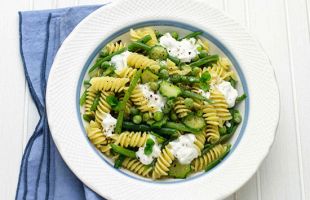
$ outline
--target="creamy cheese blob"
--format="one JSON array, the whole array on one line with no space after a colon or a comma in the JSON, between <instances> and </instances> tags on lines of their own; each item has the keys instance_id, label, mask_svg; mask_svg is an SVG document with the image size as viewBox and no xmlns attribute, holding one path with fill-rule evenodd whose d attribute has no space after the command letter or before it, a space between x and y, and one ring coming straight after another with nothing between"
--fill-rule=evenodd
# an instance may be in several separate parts
<instances>
[{"instance_id":1,"label":"creamy cheese blob","mask_svg":"<svg viewBox=\"0 0 310 200\"><path fill-rule=\"evenodd\" d=\"M159 111L164 107L166 99L162 96L159 94L153 93L155 92L151 90L147 84L140 84L138 87L142 92L144 96L148 101L148 105L156 108L156 111Z\"/></svg>"},{"instance_id":2,"label":"creamy cheese blob","mask_svg":"<svg viewBox=\"0 0 310 200\"><path fill-rule=\"evenodd\" d=\"M238 97L238 91L234 88L232 86L230 82L226 81L222 81L220 84L216 85L216 87L224 96L228 104L229 109L235 105L236 98Z\"/></svg>"},{"instance_id":3,"label":"creamy cheese blob","mask_svg":"<svg viewBox=\"0 0 310 200\"><path fill-rule=\"evenodd\" d=\"M226 121L225 124L227 127L231 127L231 123L228 121Z\"/></svg>"},{"instance_id":4,"label":"creamy cheese blob","mask_svg":"<svg viewBox=\"0 0 310 200\"><path fill-rule=\"evenodd\" d=\"M179 58L182 62L189 62L199 53L195 44L196 43L196 39L192 38L188 39L183 39L180 41L175 40L170 34L171 33L167 33L160 37L160 45L161 45L167 49L169 55Z\"/></svg>"},{"instance_id":5,"label":"creamy cheese blob","mask_svg":"<svg viewBox=\"0 0 310 200\"><path fill-rule=\"evenodd\" d=\"M114 65L115 67L115 71L117 74L121 72L123 69L127 67L127 59L130 54L130 52L128 51L126 51L120 54L118 54L112 57L110 63Z\"/></svg>"},{"instance_id":6,"label":"creamy cheese blob","mask_svg":"<svg viewBox=\"0 0 310 200\"><path fill-rule=\"evenodd\" d=\"M201 89L198 89L198 93L204 97L208 99L210 98L210 92L206 92Z\"/></svg>"},{"instance_id":7,"label":"creamy cheese blob","mask_svg":"<svg viewBox=\"0 0 310 200\"><path fill-rule=\"evenodd\" d=\"M113 134L113 132L115 128L117 122L117 118L116 120L110 113L104 113L102 117L102 122L103 132L107 137L111 137Z\"/></svg>"},{"instance_id":8,"label":"creamy cheese blob","mask_svg":"<svg viewBox=\"0 0 310 200\"><path fill-rule=\"evenodd\" d=\"M169 149L178 160L180 163L181 164L189 164L191 163L193 159L197 158L199 155L199 153L194 143L196 139L195 135L191 134L184 134L186 135L181 135L179 138L169 143Z\"/></svg>"},{"instance_id":9,"label":"creamy cheese blob","mask_svg":"<svg viewBox=\"0 0 310 200\"><path fill-rule=\"evenodd\" d=\"M152 135L150 135L149 138L153 140L155 143L153 147L152 152L150 155L146 155L145 156L144 151L146 144L142 147L140 147L136 153L136 157L140 160L139 161L145 165L148 165L152 163L154 159L158 157L160 155L161 151L160 145L158 145L156 138Z\"/></svg>"}]
</instances>

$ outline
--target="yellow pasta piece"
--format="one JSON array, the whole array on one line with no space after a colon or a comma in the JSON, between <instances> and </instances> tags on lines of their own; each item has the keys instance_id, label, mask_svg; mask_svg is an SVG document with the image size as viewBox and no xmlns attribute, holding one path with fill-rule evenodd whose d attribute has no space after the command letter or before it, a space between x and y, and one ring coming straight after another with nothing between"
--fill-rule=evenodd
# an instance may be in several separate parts
<instances>
[{"instance_id":1,"label":"yellow pasta piece","mask_svg":"<svg viewBox=\"0 0 310 200\"><path fill-rule=\"evenodd\" d=\"M158 71L160 68L159 64L154 60L151 59L143 55L136 53L132 53L128 56L127 60L127 64L130 68L131 67L139 69L143 69L147 68L147 67L156 72L158 72Z\"/></svg>"},{"instance_id":2,"label":"yellow pasta piece","mask_svg":"<svg viewBox=\"0 0 310 200\"><path fill-rule=\"evenodd\" d=\"M105 48L109 55L110 54L111 54L117 51L126 47L127 46L126 43L120 42L111 42L107 44Z\"/></svg>"},{"instance_id":3,"label":"yellow pasta piece","mask_svg":"<svg viewBox=\"0 0 310 200\"><path fill-rule=\"evenodd\" d=\"M125 159L122 164L123 167L131 171L144 177L149 177L150 175L151 170L152 172L152 167L151 167L147 165L142 164L138 159L130 158L125 158Z\"/></svg>"},{"instance_id":4,"label":"yellow pasta piece","mask_svg":"<svg viewBox=\"0 0 310 200\"><path fill-rule=\"evenodd\" d=\"M133 91L130 97L131 100L137 107L141 112L154 112L158 109L157 108L153 106L149 106L148 103L149 103L147 99L143 94L139 87L136 87Z\"/></svg>"},{"instance_id":5,"label":"yellow pasta piece","mask_svg":"<svg viewBox=\"0 0 310 200\"><path fill-rule=\"evenodd\" d=\"M163 176L167 176L168 174L169 169L171 165L171 164L175 158L171 151L169 150L168 145L162 150L162 151L157 159L152 175L153 180L154 179L157 179Z\"/></svg>"},{"instance_id":6,"label":"yellow pasta piece","mask_svg":"<svg viewBox=\"0 0 310 200\"><path fill-rule=\"evenodd\" d=\"M185 106L184 102L184 98L180 97L177 97L174 105L174 110L178 117L178 118L182 118L187 116L191 111L190 109Z\"/></svg>"},{"instance_id":7,"label":"yellow pasta piece","mask_svg":"<svg viewBox=\"0 0 310 200\"><path fill-rule=\"evenodd\" d=\"M157 44L158 44L158 42L155 32L152 28L148 27L144 27L146 28L135 29L137 30L131 29L130 32L131 40L134 41L136 41L142 38L147 35L149 35L151 36L151 40L146 43L148 45L153 46Z\"/></svg>"},{"instance_id":8,"label":"yellow pasta piece","mask_svg":"<svg viewBox=\"0 0 310 200\"><path fill-rule=\"evenodd\" d=\"M130 78L118 78L110 77L104 76L106 77L95 77L90 80L90 83L91 85L88 90L91 91L102 91L100 90L107 91L120 92L126 89L126 84L129 83Z\"/></svg>"},{"instance_id":9,"label":"yellow pasta piece","mask_svg":"<svg viewBox=\"0 0 310 200\"><path fill-rule=\"evenodd\" d=\"M220 92L216 89L211 89L210 94L210 99L213 100L214 103L212 104L215 108L217 113L217 115L219 118L219 125L222 126L224 122L229 120L233 118L232 117L228 109L228 105L225 98L221 92Z\"/></svg>"},{"instance_id":10,"label":"yellow pasta piece","mask_svg":"<svg viewBox=\"0 0 310 200\"><path fill-rule=\"evenodd\" d=\"M86 129L87 135L91 142L97 147L108 144L108 141L106 137L103 133L101 129L101 125L96 122L92 121L91 121L89 125L88 125Z\"/></svg>"},{"instance_id":11,"label":"yellow pasta piece","mask_svg":"<svg viewBox=\"0 0 310 200\"><path fill-rule=\"evenodd\" d=\"M125 131L120 134L116 134L111 137L114 139L115 139L115 144L124 147L141 147L145 144L147 139L149 135L148 133L144 132L133 132Z\"/></svg>"}]
</instances>

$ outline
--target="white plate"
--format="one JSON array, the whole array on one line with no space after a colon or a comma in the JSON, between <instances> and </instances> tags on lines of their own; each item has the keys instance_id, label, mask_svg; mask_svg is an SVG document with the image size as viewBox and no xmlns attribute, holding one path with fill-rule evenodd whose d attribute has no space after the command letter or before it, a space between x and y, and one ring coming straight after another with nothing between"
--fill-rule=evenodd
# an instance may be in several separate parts
<instances>
[{"instance_id":1,"label":"white plate","mask_svg":"<svg viewBox=\"0 0 310 200\"><path fill-rule=\"evenodd\" d=\"M66 39L57 54L49 77L46 96L48 119L53 138L62 156L70 168L82 181L99 194L109 199L179 199L222 199L237 190L253 175L268 152L273 142L279 116L279 94L273 70L268 59L257 42L238 24L219 11L201 2L186 0L181 1L173 0L128 0L110 4L97 10L82 21ZM178 27L182 34L193 30L203 30L205 36L213 43L215 51L226 55L232 61L241 81L239 91L244 90L248 95L247 100L239 106L245 118L232 141L233 145L231 153L217 166L207 173L198 174L185 180L152 181L143 179L131 173L114 169L106 158L100 155L88 141L82 123L78 101L81 89L81 83L87 69L95 55L102 46L111 40L119 37L130 29L149 25L162 29L172 30L171 26Z\"/></svg>"}]
</instances>

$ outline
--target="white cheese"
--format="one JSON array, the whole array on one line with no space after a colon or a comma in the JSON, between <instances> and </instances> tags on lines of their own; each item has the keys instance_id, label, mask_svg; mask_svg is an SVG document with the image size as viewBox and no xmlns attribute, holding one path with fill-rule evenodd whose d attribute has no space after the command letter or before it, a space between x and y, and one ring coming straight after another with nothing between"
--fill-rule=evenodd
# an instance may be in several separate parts
<instances>
[{"instance_id":1,"label":"white cheese","mask_svg":"<svg viewBox=\"0 0 310 200\"><path fill-rule=\"evenodd\" d=\"M231 127L231 123L228 121L226 121L225 124L227 127Z\"/></svg>"},{"instance_id":2,"label":"white cheese","mask_svg":"<svg viewBox=\"0 0 310 200\"><path fill-rule=\"evenodd\" d=\"M152 149L152 153L149 155L145 155L144 151L146 144L142 147L140 147L136 153L136 155L140 162L144 164L144 165L148 165L152 163L154 159L158 157L159 156L161 152L160 145L158 145L156 138L152 135L150 135L149 138L153 140L155 143Z\"/></svg>"},{"instance_id":3,"label":"white cheese","mask_svg":"<svg viewBox=\"0 0 310 200\"><path fill-rule=\"evenodd\" d=\"M199 153L194 143L196 139L194 134L186 134L184 135L182 135L177 139L169 143L169 149L178 160L181 164L189 164L191 163L193 159L197 158L199 155Z\"/></svg>"},{"instance_id":4,"label":"white cheese","mask_svg":"<svg viewBox=\"0 0 310 200\"><path fill-rule=\"evenodd\" d=\"M226 81L222 81L221 83L215 86L224 96L228 105L229 108L233 107L235 104L236 99L238 96L238 91L234 88L232 86L230 82Z\"/></svg>"},{"instance_id":5,"label":"white cheese","mask_svg":"<svg viewBox=\"0 0 310 200\"><path fill-rule=\"evenodd\" d=\"M110 63L114 65L115 67L115 72L118 74L125 68L127 67L127 59L130 54L130 52L128 51L126 51L120 54L118 54L112 57Z\"/></svg>"},{"instance_id":6,"label":"white cheese","mask_svg":"<svg viewBox=\"0 0 310 200\"><path fill-rule=\"evenodd\" d=\"M111 137L113 134L113 132L115 128L117 122L117 118L116 120L113 116L112 117L110 113L104 113L102 117L102 122L103 132L107 137Z\"/></svg>"},{"instance_id":7,"label":"white cheese","mask_svg":"<svg viewBox=\"0 0 310 200\"><path fill-rule=\"evenodd\" d=\"M144 96L148 101L148 105L151 107L155 107L156 109L156 111L160 111L164 106L166 101L166 99L158 93L159 94L153 93L155 92L151 90L147 84L140 84L138 87L142 92Z\"/></svg>"},{"instance_id":8,"label":"white cheese","mask_svg":"<svg viewBox=\"0 0 310 200\"><path fill-rule=\"evenodd\" d=\"M160 45L161 45L167 49L169 55L179 58L182 62L189 62L199 53L195 44L196 43L196 39L192 38L188 39L183 39L180 41L175 40L170 34L171 33L167 33L160 37Z\"/></svg>"}]
</instances>

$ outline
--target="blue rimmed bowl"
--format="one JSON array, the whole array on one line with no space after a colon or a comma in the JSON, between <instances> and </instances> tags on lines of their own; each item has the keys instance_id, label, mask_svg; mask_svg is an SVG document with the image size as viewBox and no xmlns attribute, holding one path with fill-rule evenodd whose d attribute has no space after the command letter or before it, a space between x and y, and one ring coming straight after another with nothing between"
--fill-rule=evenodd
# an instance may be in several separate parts
<instances>
[{"instance_id":1,"label":"blue rimmed bowl","mask_svg":"<svg viewBox=\"0 0 310 200\"><path fill-rule=\"evenodd\" d=\"M177 1L126 0L104 6L93 13L79 24L64 42L56 57L49 77L47 91L47 105L48 119L53 138L62 156L70 168L82 181L99 194L109 199L215 199L224 198L239 188L253 175L268 152L273 141L279 115L279 94L272 67L267 57L258 44L242 27L219 11L203 3L186 0L181 2ZM97 151L87 138L81 116L81 109L78 102L82 89L82 83L87 76L87 70L92 64L101 48L108 43L115 40L129 40L127 32L132 28L146 27L152 26L161 31L177 31L184 35L191 31L201 30L210 44L211 53L216 53L229 58L240 81L237 88L239 92L248 94L248 98L239 107L244 119L231 141L233 145L230 154L217 166L208 172L195 174L185 180L171 179L160 181L155 181L143 178L125 170L115 170L110 160Z\"/></svg>"}]
</instances>

